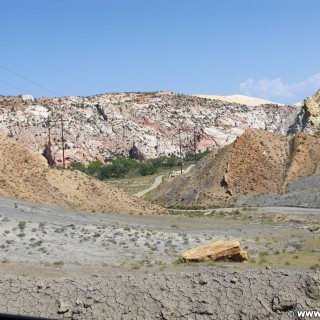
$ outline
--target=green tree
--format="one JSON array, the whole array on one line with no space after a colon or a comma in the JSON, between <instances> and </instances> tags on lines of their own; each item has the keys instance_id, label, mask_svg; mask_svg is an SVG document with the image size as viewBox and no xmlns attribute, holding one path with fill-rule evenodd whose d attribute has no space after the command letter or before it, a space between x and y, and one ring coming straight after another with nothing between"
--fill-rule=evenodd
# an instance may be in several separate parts
<instances>
[{"instance_id":1,"label":"green tree","mask_svg":"<svg viewBox=\"0 0 320 320\"><path fill-rule=\"evenodd\" d=\"M90 162L87 169L87 173L90 174L94 174L92 175L99 173L100 168L105 165L102 162L98 161L95 160L95 161Z\"/></svg>"},{"instance_id":2,"label":"green tree","mask_svg":"<svg viewBox=\"0 0 320 320\"><path fill-rule=\"evenodd\" d=\"M103 180L111 178L113 174L113 170L112 165L104 165L99 168L98 177L99 180Z\"/></svg>"},{"instance_id":3,"label":"green tree","mask_svg":"<svg viewBox=\"0 0 320 320\"><path fill-rule=\"evenodd\" d=\"M140 163L139 169L139 173L143 176L149 175L153 174L157 172L157 168L155 168L151 162L142 162L144 163Z\"/></svg>"},{"instance_id":4,"label":"green tree","mask_svg":"<svg viewBox=\"0 0 320 320\"><path fill-rule=\"evenodd\" d=\"M83 164L79 162L75 162L73 163L68 167L71 169L77 170L85 173L87 169L84 164Z\"/></svg>"}]
</instances>

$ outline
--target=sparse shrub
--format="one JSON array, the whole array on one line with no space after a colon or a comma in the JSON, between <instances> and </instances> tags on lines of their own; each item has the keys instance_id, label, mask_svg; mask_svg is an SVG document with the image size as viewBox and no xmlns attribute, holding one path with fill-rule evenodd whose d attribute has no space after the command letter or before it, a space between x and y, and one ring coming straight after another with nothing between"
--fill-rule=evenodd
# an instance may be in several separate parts
<instances>
[{"instance_id":1,"label":"sparse shrub","mask_svg":"<svg viewBox=\"0 0 320 320\"><path fill-rule=\"evenodd\" d=\"M24 230L26 226L26 221L19 221L18 224L18 226L20 230Z\"/></svg>"},{"instance_id":2,"label":"sparse shrub","mask_svg":"<svg viewBox=\"0 0 320 320\"><path fill-rule=\"evenodd\" d=\"M269 253L267 252L260 252L259 255L261 257L269 255Z\"/></svg>"},{"instance_id":3,"label":"sparse shrub","mask_svg":"<svg viewBox=\"0 0 320 320\"><path fill-rule=\"evenodd\" d=\"M268 263L268 260L264 258L261 258L259 261L259 263L260 265L266 263Z\"/></svg>"},{"instance_id":4,"label":"sparse shrub","mask_svg":"<svg viewBox=\"0 0 320 320\"><path fill-rule=\"evenodd\" d=\"M186 262L184 260L182 257L177 258L174 262L173 260L173 264L178 265Z\"/></svg>"},{"instance_id":5,"label":"sparse shrub","mask_svg":"<svg viewBox=\"0 0 320 320\"><path fill-rule=\"evenodd\" d=\"M249 262L252 263L256 263L256 259L252 257L252 258L249 259Z\"/></svg>"},{"instance_id":6,"label":"sparse shrub","mask_svg":"<svg viewBox=\"0 0 320 320\"><path fill-rule=\"evenodd\" d=\"M44 222L40 222L38 226L39 226L40 229L44 229L46 223Z\"/></svg>"}]
</instances>

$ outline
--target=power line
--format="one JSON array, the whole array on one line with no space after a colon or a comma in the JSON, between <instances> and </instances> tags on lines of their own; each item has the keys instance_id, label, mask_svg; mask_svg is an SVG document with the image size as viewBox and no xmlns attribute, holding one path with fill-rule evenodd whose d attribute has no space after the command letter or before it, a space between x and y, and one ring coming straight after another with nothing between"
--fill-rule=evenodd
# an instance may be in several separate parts
<instances>
[{"instance_id":1,"label":"power line","mask_svg":"<svg viewBox=\"0 0 320 320\"><path fill-rule=\"evenodd\" d=\"M47 66L50 66L56 70L57 70L57 66L51 63L51 61L47 61L41 56L36 55L27 50L23 47L20 46L13 42L8 40L9 39L3 39L6 43L13 47L17 50L22 52L28 55L34 59ZM80 81L85 84L87 88L91 88L94 92L95 88L92 86L91 82L87 81L86 78L80 77L74 74L65 71L60 69L59 71L59 75L63 75L68 78L74 81ZM59 95L62 96L64 95Z\"/></svg>"},{"instance_id":2,"label":"power line","mask_svg":"<svg viewBox=\"0 0 320 320\"><path fill-rule=\"evenodd\" d=\"M25 90L10 84L0 80L0 84L1 83L8 86L20 91L25 92L23 93L29 94L30 92L25 91Z\"/></svg>"},{"instance_id":3,"label":"power line","mask_svg":"<svg viewBox=\"0 0 320 320\"><path fill-rule=\"evenodd\" d=\"M0 69L1 68L12 74L17 76L26 81L43 89L51 93L52 93L57 96L62 96L62 95L41 85L36 82L35 82L16 72L4 66L0 65Z\"/></svg>"},{"instance_id":4,"label":"power line","mask_svg":"<svg viewBox=\"0 0 320 320\"><path fill-rule=\"evenodd\" d=\"M13 70L19 70L19 73L23 74L27 74L29 78L36 79L37 79L37 82L42 83L51 83L55 86L54 87L58 88L58 91L61 92L60 88L61 84L61 80L59 83L51 78L50 79L42 74L41 72L41 74L34 72L34 68L31 70L27 69L24 64L24 66L20 65L15 61L14 62L9 59L5 58L2 58L2 64L9 68ZM46 86L51 88L53 87L51 86ZM59 74L60 76L60 71Z\"/></svg>"}]
</instances>

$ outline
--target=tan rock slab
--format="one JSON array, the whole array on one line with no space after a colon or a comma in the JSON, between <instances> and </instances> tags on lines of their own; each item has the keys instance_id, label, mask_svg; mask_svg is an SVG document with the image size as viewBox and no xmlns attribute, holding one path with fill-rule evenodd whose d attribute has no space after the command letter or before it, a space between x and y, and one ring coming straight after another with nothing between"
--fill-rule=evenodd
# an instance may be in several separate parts
<instances>
[{"instance_id":1,"label":"tan rock slab","mask_svg":"<svg viewBox=\"0 0 320 320\"><path fill-rule=\"evenodd\" d=\"M194 248L188 250L182 254L182 258L186 261L192 261L196 262L205 261L214 261L218 260L227 259L238 261L248 260L248 255L246 251L242 251L241 244L237 241L216 241L211 243Z\"/></svg>"}]
</instances>

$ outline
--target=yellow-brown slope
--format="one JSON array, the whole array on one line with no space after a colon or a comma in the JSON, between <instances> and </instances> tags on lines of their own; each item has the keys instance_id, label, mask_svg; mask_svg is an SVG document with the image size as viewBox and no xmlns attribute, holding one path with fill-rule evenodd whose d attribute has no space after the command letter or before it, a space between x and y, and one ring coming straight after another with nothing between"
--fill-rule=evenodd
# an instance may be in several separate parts
<instances>
[{"instance_id":1,"label":"yellow-brown slope","mask_svg":"<svg viewBox=\"0 0 320 320\"><path fill-rule=\"evenodd\" d=\"M105 183L96 180L78 171L61 170L48 168L46 161L42 156L16 143L12 140L0 135L0 196L2 197L19 199L28 201L65 207L88 211L124 213L141 214L154 214L163 212L162 208L145 201L127 193L122 190L112 187Z\"/></svg>"}]
</instances>

